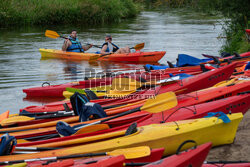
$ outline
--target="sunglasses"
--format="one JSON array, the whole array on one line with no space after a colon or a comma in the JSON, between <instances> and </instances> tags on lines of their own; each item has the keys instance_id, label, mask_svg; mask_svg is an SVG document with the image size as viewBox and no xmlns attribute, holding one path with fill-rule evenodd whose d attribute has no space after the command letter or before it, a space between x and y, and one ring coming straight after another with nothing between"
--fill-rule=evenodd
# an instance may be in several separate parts
<instances>
[{"instance_id":1,"label":"sunglasses","mask_svg":"<svg viewBox=\"0 0 250 167\"><path fill-rule=\"evenodd\" d=\"M106 38L106 40L112 40L112 38Z\"/></svg>"}]
</instances>

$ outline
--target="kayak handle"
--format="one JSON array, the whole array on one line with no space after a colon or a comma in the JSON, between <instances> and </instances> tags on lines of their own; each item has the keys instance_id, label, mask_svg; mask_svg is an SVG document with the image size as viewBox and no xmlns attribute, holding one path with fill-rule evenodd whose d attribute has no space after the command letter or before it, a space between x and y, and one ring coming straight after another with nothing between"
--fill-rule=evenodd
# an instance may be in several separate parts
<instances>
[{"instance_id":1,"label":"kayak handle","mask_svg":"<svg viewBox=\"0 0 250 167\"><path fill-rule=\"evenodd\" d=\"M50 83L48 82L44 82L42 85L43 88L45 84L46 86L46 83L49 87L50 85Z\"/></svg>"},{"instance_id":2,"label":"kayak handle","mask_svg":"<svg viewBox=\"0 0 250 167\"><path fill-rule=\"evenodd\" d=\"M187 140L183 142L178 148L176 152L176 155L179 155L182 148L185 144L189 143L193 143L196 145L192 148L196 149L197 145L197 143L193 140Z\"/></svg>"}]
</instances>

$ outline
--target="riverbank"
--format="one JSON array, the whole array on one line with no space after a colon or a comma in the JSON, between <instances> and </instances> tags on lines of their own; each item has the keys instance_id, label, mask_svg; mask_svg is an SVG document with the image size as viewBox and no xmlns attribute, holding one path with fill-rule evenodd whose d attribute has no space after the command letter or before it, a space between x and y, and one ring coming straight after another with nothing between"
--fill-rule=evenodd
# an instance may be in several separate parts
<instances>
[{"instance_id":1,"label":"riverbank","mask_svg":"<svg viewBox=\"0 0 250 167\"><path fill-rule=\"evenodd\" d=\"M234 143L227 145L222 146L214 148L211 149L207 158L207 161L250 161L249 154L250 156L250 132L249 134L250 128L250 110L248 110L240 124L237 131L236 136Z\"/></svg>"},{"instance_id":2,"label":"riverbank","mask_svg":"<svg viewBox=\"0 0 250 167\"><path fill-rule=\"evenodd\" d=\"M139 6L131 0L111 0L107 1L99 0L76 0L72 1L68 0L22 0L24 1L16 0L0 0L0 27L8 27L14 25L20 26L21 25L29 26L32 25L51 25L74 24L97 24L119 22L125 18L135 17L139 12Z\"/></svg>"}]
</instances>

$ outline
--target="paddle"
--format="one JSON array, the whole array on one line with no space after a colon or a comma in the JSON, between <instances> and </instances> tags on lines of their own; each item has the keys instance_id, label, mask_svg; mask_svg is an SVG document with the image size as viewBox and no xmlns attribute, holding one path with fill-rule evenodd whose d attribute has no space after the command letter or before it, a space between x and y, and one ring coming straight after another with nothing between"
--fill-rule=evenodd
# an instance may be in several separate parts
<instances>
[{"instance_id":1,"label":"paddle","mask_svg":"<svg viewBox=\"0 0 250 167\"><path fill-rule=\"evenodd\" d=\"M86 157L97 156L104 156L109 155L111 156L124 155L126 159L133 159L142 157L149 156L151 152L150 148L147 146L139 146L141 147L136 147L121 149L114 150L110 152L93 153L81 154L71 155L54 157L50 157L31 159L21 160L17 160L0 162L0 165L10 164L17 163L29 162L36 161L41 161L46 160L44 161L53 160L65 159L76 158Z\"/></svg>"},{"instance_id":2,"label":"paddle","mask_svg":"<svg viewBox=\"0 0 250 167\"><path fill-rule=\"evenodd\" d=\"M68 112L60 113L51 114L47 115L34 117L22 116L16 116L5 119L1 121L0 125L3 126L7 126L22 122L30 121L32 120L45 119L54 118L63 117L70 116L74 115L73 110L72 112Z\"/></svg>"},{"instance_id":3,"label":"paddle","mask_svg":"<svg viewBox=\"0 0 250 167\"><path fill-rule=\"evenodd\" d=\"M60 38L68 39L69 38L60 35L56 32L51 30L46 30L45 32L45 36L51 38L55 39ZM100 46L96 45L91 45L98 48L102 48ZM87 45L90 45L88 42Z\"/></svg>"},{"instance_id":4,"label":"paddle","mask_svg":"<svg viewBox=\"0 0 250 167\"><path fill-rule=\"evenodd\" d=\"M122 91L135 91L139 88L143 87L144 86L149 86L154 87L156 85L165 85L173 83L178 81L181 78L178 76L174 77L173 77L162 80L155 82L141 82L131 78L114 78L112 81L111 90Z\"/></svg>"},{"instance_id":5,"label":"paddle","mask_svg":"<svg viewBox=\"0 0 250 167\"><path fill-rule=\"evenodd\" d=\"M147 100L142 107L139 107L122 113L115 115L115 116L104 119L98 121L74 128L74 130L78 130L92 125L98 124L126 115L139 111L146 111L152 113L157 113L174 107L177 105L177 101L176 96L174 92L167 92L162 94L161 94L152 99L147 99Z\"/></svg>"},{"instance_id":6,"label":"paddle","mask_svg":"<svg viewBox=\"0 0 250 167\"><path fill-rule=\"evenodd\" d=\"M15 147L15 150L21 150L25 151L23 150L30 151L46 151L51 150L62 149L60 148L43 147Z\"/></svg>"}]
</instances>

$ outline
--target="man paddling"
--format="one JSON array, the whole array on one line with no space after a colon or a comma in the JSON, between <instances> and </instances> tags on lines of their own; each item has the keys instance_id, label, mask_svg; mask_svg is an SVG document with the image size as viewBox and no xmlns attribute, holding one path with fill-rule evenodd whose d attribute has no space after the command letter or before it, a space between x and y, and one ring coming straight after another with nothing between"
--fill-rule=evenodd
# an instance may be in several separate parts
<instances>
[{"instance_id":1,"label":"man paddling","mask_svg":"<svg viewBox=\"0 0 250 167\"><path fill-rule=\"evenodd\" d=\"M86 51L92 47L93 45L91 44L83 46L81 44L78 38L77 37L77 32L76 30L72 30L72 31L69 37L66 39L65 40L63 45L62 48L63 51L72 52L82 52Z\"/></svg>"}]
</instances>

